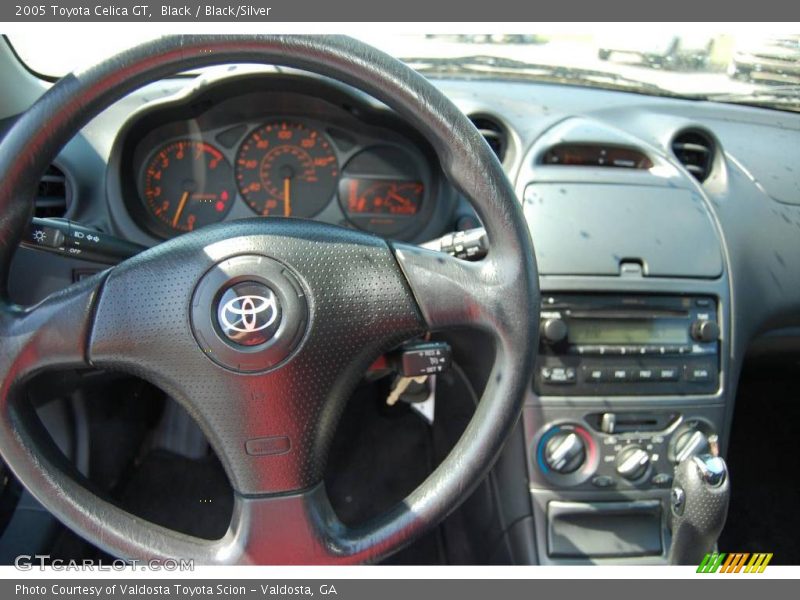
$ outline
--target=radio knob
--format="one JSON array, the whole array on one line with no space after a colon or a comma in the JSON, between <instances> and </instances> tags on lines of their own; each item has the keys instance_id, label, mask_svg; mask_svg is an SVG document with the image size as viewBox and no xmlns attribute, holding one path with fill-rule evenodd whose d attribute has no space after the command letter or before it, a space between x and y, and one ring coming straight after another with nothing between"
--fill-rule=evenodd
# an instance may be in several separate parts
<instances>
[{"instance_id":1,"label":"radio knob","mask_svg":"<svg viewBox=\"0 0 800 600\"><path fill-rule=\"evenodd\" d=\"M566 324L563 319L557 318L548 318L543 320L540 327L540 332L543 339L549 343L554 344L560 342L566 338L568 330Z\"/></svg>"},{"instance_id":2,"label":"radio knob","mask_svg":"<svg viewBox=\"0 0 800 600\"><path fill-rule=\"evenodd\" d=\"M586 457L586 448L583 441L579 435L571 431L565 430L561 430L550 438L545 445L544 454L545 461L550 468L559 473L566 474L576 471L583 463Z\"/></svg>"},{"instance_id":3,"label":"radio knob","mask_svg":"<svg viewBox=\"0 0 800 600\"><path fill-rule=\"evenodd\" d=\"M617 473L626 479L632 481L641 478L647 471L650 461L649 455L645 450L638 446L629 446L622 449L617 456L616 463L616 467Z\"/></svg>"},{"instance_id":4,"label":"radio knob","mask_svg":"<svg viewBox=\"0 0 800 600\"><path fill-rule=\"evenodd\" d=\"M695 320L691 326L691 336L696 341L706 343L717 341L719 339L720 331L718 324L716 322L708 320Z\"/></svg>"}]
</instances>

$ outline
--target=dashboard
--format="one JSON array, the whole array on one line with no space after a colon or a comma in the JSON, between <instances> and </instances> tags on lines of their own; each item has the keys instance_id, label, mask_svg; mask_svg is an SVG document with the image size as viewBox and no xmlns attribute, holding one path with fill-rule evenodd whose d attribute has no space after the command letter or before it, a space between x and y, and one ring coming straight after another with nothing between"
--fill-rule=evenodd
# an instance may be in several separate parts
<instances>
[{"instance_id":1,"label":"dashboard","mask_svg":"<svg viewBox=\"0 0 800 600\"><path fill-rule=\"evenodd\" d=\"M121 202L118 223L123 230L158 241L219 222L251 217L314 219L401 240L415 240L447 218L454 208L454 193L443 181L433 152L418 134L385 112L377 111L334 83L291 75L208 78L174 98L149 104L131 115L117 137L108 174L110 190Z\"/></svg>"},{"instance_id":2,"label":"dashboard","mask_svg":"<svg viewBox=\"0 0 800 600\"><path fill-rule=\"evenodd\" d=\"M520 432L498 470L511 473L501 486L512 531L506 532L518 564L664 563L668 549L667 508L672 461L689 443L717 436L724 454L728 443L739 373L750 342L769 331L800 337L800 114L552 84L441 79L433 81L473 121L497 153L522 204L536 250L542 294L542 344L534 364ZM70 190L63 216L145 246L218 222L244 218L309 218L416 243L479 225L478 217L443 176L437 157L420 134L375 100L342 84L309 74L230 67L213 73L159 81L116 103L91 123L60 155L56 164ZM24 249L17 253L11 276L11 298L28 305L98 266L68 257L49 257ZM526 481L520 502L513 499L519 481ZM570 460L548 460L557 449Z\"/></svg>"}]
</instances>

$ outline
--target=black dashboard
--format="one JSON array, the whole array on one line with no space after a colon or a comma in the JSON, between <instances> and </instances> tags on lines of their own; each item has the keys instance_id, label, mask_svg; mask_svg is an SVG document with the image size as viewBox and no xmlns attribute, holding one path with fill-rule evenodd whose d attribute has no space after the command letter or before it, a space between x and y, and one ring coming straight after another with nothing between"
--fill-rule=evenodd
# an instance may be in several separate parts
<instances>
[{"instance_id":1,"label":"black dashboard","mask_svg":"<svg viewBox=\"0 0 800 600\"><path fill-rule=\"evenodd\" d=\"M498 154L524 208L536 250L542 293L542 330L555 322L593 318L613 297L618 322L642 306L673 310L665 322L682 321L673 344L660 343L639 310L636 329L620 323L621 338L610 341L595 337L565 345L544 335L524 410L517 458L502 457L500 470L522 458L527 483L524 500L508 516L517 562L538 564L602 562L664 563L668 548L666 513L671 466L685 441L716 436L726 452L741 364L752 340L770 331L800 337L800 114L553 84L444 80L434 82L475 123ZM435 154L418 133L373 99L342 84L308 74L230 67L197 77L179 77L155 83L118 102L97 118L63 151L56 164L70 190L64 216L145 246L213 222L258 216L311 218L416 243L480 224L475 215L443 176ZM30 303L98 266L68 257L51 258L24 248L16 255L10 293L19 303ZM570 463L548 464L547 453L554 439L573 455ZM673 368L668 378L654 382L643 380L644 373ZM707 322L716 334L698 339L693 330ZM622 469L636 453L644 457L634 472Z\"/></svg>"}]
</instances>

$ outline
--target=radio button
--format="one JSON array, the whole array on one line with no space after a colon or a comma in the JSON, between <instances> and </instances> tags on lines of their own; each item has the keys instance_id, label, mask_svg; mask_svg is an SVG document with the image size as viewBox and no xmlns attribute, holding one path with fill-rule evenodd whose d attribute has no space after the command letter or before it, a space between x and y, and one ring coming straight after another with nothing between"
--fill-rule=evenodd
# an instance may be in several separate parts
<instances>
[{"instance_id":1,"label":"radio button","mask_svg":"<svg viewBox=\"0 0 800 600\"><path fill-rule=\"evenodd\" d=\"M687 367L687 380L691 382L700 383L709 382L712 378L712 374L710 369L706 367Z\"/></svg>"},{"instance_id":2,"label":"radio button","mask_svg":"<svg viewBox=\"0 0 800 600\"><path fill-rule=\"evenodd\" d=\"M542 367L540 372L543 381L552 384L573 384L576 380L576 370L572 367Z\"/></svg>"},{"instance_id":3,"label":"radio button","mask_svg":"<svg viewBox=\"0 0 800 600\"><path fill-rule=\"evenodd\" d=\"M632 380L632 369L626 368L610 368L609 371L609 380L613 382L626 382Z\"/></svg>"},{"instance_id":4,"label":"radio button","mask_svg":"<svg viewBox=\"0 0 800 600\"><path fill-rule=\"evenodd\" d=\"M585 382L592 383L596 383L607 382L609 379L609 370L601 367L583 367L583 378Z\"/></svg>"},{"instance_id":5,"label":"radio button","mask_svg":"<svg viewBox=\"0 0 800 600\"><path fill-rule=\"evenodd\" d=\"M568 351L570 354L585 355L597 355L601 354L600 350L601 346L591 345L573 345L575 346L570 346Z\"/></svg>"},{"instance_id":6,"label":"radio button","mask_svg":"<svg viewBox=\"0 0 800 600\"><path fill-rule=\"evenodd\" d=\"M680 377L679 371L677 367L673 367L663 368L664 367L656 369L657 380L662 382L667 381L678 381Z\"/></svg>"},{"instance_id":7,"label":"radio button","mask_svg":"<svg viewBox=\"0 0 800 600\"><path fill-rule=\"evenodd\" d=\"M661 355L666 353L666 348L663 346L648 345L646 348L646 354L651 355Z\"/></svg>"},{"instance_id":8,"label":"radio button","mask_svg":"<svg viewBox=\"0 0 800 600\"><path fill-rule=\"evenodd\" d=\"M633 381L654 381L656 378L656 370L652 368L639 368L633 370Z\"/></svg>"}]
</instances>

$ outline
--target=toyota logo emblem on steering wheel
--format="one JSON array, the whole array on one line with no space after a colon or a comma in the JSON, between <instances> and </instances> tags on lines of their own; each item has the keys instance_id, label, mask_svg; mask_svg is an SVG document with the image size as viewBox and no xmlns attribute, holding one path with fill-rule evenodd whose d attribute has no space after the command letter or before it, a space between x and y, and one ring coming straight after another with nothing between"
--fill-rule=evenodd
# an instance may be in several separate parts
<instances>
[{"instance_id":1,"label":"toyota logo emblem on steering wheel","mask_svg":"<svg viewBox=\"0 0 800 600\"><path fill-rule=\"evenodd\" d=\"M265 343L274 337L280 325L282 311L277 294L269 286L256 282L250 281L235 284L227 289L217 301L217 322L219 330L229 341L241 346L257 346Z\"/></svg>"},{"instance_id":2,"label":"toyota logo emblem on steering wheel","mask_svg":"<svg viewBox=\"0 0 800 600\"><path fill-rule=\"evenodd\" d=\"M252 295L236 296L225 303L220 312L220 318L223 324L227 329L239 332L255 332L268 328L276 319L278 314L276 297L270 290L267 297Z\"/></svg>"}]
</instances>

